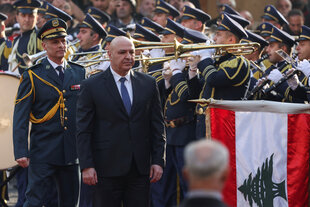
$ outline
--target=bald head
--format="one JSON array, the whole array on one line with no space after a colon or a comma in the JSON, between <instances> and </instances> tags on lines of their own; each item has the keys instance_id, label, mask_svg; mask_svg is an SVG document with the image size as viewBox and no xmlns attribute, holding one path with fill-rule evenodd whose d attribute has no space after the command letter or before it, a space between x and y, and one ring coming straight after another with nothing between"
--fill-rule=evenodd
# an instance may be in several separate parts
<instances>
[{"instance_id":1,"label":"bald head","mask_svg":"<svg viewBox=\"0 0 310 207\"><path fill-rule=\"evenodd\" d=\"M121 47L126 46L132 46L134 49L134 46L132 42L129 38L122 36L118 36L120 37L116 37L111 41L109 50L113 50L120 47L121 45Z\"/></svg>"},{"instance_id":2,"label":"bald head","mask_svg":"<svg viewBox=\"0 0 310 207\"><path fill-rule=\"evenodd\" d=\"M126 37L122 36L120 36L113 39L110 45L108 53L110 59L111 67L115 72L122 76L124 76L127 74L134 64L135 50L134 45L131 40Z\"/></svg>"}]
</instances>

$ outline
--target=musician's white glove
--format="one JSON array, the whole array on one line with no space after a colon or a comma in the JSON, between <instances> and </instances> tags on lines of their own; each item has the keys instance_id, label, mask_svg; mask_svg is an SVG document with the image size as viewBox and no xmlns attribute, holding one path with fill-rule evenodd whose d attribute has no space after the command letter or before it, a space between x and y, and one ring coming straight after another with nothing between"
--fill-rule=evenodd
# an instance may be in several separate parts
<instances>
[{"instance_id":1,"label":"musician's white glove","mask_svg":"<svg viewBox=\"0 0 310 207\"><path fill-rule=\"evenodd\" d=\"M110 61L104 61L100 63L97 68L98 69L105 71L110 65Z\"/></svg>"},{"instance_id":2,"label":"musician's white glove","mask_svg":"<svg viewBox=\"0 0 310 207\"><path fill-rule=\"evenodd\" d=\"M277 83L283 76L282 74L279 70L275 69L271 71L267 78L269 80L274 81L272 82Z\"/></svg>"},{"instance_id":3,"label":"musician's white glove","mask_svg":"<svg viewBox=\"0 0 310 207\"><path fill-rule=\"evenodd\" d=\"M170 64L170 68L172 71L173 75L178 74L176 73L181 73L185 67L186 65L186 61L181 59L176 59L178 60L173 59L175 60L171 60L169 64Z\"/></svg>"},{"instance_id":4,"label":"musician's white glove","mask_svg":"<svg viewBox=\"0 0 310 207\"><path fill-rule=\"evenodd\" d=\"M153 58L164 57L165 55L165 51L162 49L152 49L151 51L150 49L150 54L151 58Z\"/></svg>"},{"instance_id":5,"label":"musician's white glove","mask_svg":"<svg viewBox=\"0 0 310 207\"><path fill-rule=\"evenodd\" d=\"M310 76L310 64L308 60L305 59L299 63L296 69L302 71L305 76L308 77Z\"/></svg>"},{"instance_id":6,"label":"musician's white glove","mask_svg":"<svg viewBox=\"0 0 310 207\"><path fill-rule=\"evenodd\" d=\"M299 82L298 77L296 73L295 75L288 79L287 82L287 83L292 90L296 90L297 86L298 88Z\"/></svg>"},{"instance_id":7,"label":"musician's white glove","mask_svg":"<svg viewBox=\"0 0 310 207\"><path fill-rule=\"evenodd\" d=\"M150 56L150 51L148 50L144 50L142 54L145 56Z\"/></svg>"}]
</instances>

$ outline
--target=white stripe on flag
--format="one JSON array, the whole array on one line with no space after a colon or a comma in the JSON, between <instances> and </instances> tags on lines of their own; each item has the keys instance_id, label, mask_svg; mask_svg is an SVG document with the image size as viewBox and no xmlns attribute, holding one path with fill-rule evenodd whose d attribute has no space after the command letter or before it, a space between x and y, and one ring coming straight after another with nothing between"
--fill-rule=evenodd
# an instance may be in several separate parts
<instances>
[{"instance_id":1,"label":"white stripe on flag","mask_svg":"<svg viewBox=\"0 0 310 207\"><path fill-rule=\"evenodd\" d=\"M256 176L258 168L262 169L262 165L266 162L266 159L270 160L271 155L274 154L273 159L273 172L272 179L273 183L280 183L285 179L286 196L287 194L287 114L259 112L235 112L236 140L236 154L237 188L241 186L245 180L248 180L249 173L252 173L252 179ZM246 201L243 194L237 189L237 206L239 207L250 206L248 201ZM288 202L281 197L276 197L273 201L275 207L284 207L288 206ZM257 206L255 203L253 206Z\"/></svg>"}]
</instances>

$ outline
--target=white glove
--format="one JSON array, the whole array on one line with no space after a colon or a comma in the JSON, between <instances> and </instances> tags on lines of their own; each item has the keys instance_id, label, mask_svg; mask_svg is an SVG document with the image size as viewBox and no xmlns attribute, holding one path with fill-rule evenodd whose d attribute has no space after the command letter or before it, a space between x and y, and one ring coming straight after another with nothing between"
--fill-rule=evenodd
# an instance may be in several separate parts
<instances>
[{"instance_id":1,"label":"white glove","mask_svg":"<svg viewBox=\"0 0 310 207\"><path fill-rule=\"evenodd\" d=\"M181 71L185 68L186 64L186 61L181 59L176 59L178 60L171 60L169 64L170 64L170 69L173 71L173 75L177 73L183 72Z\"/></svg>"},{"instance_id":2,"label":"white glove","mask_svg":"<svg viewBox=\"0 0 310 207\"><path fill-rule=\"evenodd\" d=\"M110 65L110 61L104 61L100 63L97 68L98 69L105 71Z\"/></svg>"},{"instance_id":3,"label":"white glove","mask_svg":"<svg viewBox=\"0 0 310 207\"><path fill-rule=\"evenodd\" d=\"M211 58L213 56L216 51L215 49L203 49L201 50L190 52L190 54L195 56L199 56L201 57L200 59L202 60L207 58Z\"/></svg>"},{"instance_id":4,"label":"white glove","mask_svg":"<svg viewBox=\"0 0 310 207\"><path fill-rule=\"evenodd\" d=\"M308 60L305 59L299 63L296 69L302 71L305 76L308 77L310 76L310 64Z\"/></svg>"},{"instance_id":5,"label":"white glove","mask_svg":"<svg viewBox=\"0 0 310 207\"><path fill-rule=\"evenodd\" d=\"M148 56L146 57L150 56L150 51L148 50L144 50L142 54L145 56Z\"/></svg>"},{"instance_id":6,"label":"white glove","mask_svg":"<svg viewBox=\"0 0 310 207\"><path fill-rule=\"evenodd\" d=\"M151 51L150 49L150 54L151 58L153 58L164 57L165 55L165 51L162 49L152 49Z\"/></svg>"},{"instance_id":7,"label":"white glove","mask_svg":"<svg viewBox=\"0 0 310 207\"><path fill-rule=\"evenodd\" d=\"M274 81L272 82L277 83L283 76L282 74L279 70L275 69L271 71L267 78L269 80Z\"/></svg>"}]
</instances>

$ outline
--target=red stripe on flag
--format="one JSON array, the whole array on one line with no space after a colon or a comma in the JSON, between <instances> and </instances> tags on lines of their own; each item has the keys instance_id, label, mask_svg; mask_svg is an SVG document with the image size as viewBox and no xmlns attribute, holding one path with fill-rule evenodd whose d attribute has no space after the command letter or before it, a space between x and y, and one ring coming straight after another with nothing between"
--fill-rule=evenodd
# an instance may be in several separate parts
<instances>
[{"instance_id":1,"label":"red stripe on flag","mask_svg":"<svg viewBox=\"0 0 310 207\"><path fill-rule=\"evenodd\" d=\"M211 134L212 138L217 140L224 144L229 150L230 156L230 173L223 192L224 199L227 204L231 206L237 206L237 197L236 164L235 141L235 112L233 111L226 110L215 108L211 108L210 112L211 126Z\"/></svg>"},{"instance_id":2,"label":"red stripe on flag","mask_svg":"<svg viewBox=\"0 0 310 207\"><path fill-rule=\"evenodd\" d=\"M288 133L287 156L287 190L289 207L295 207L308 206L308 197L309 175L309 166L310 126L310 115L304 114L293 114L295 115L288 114Z\"/></svg>"}]
</instances>

